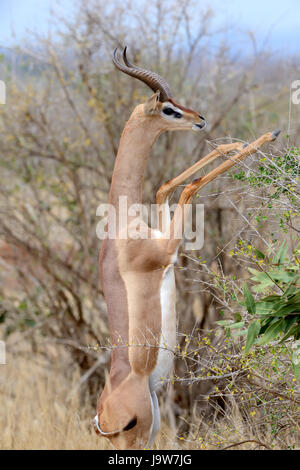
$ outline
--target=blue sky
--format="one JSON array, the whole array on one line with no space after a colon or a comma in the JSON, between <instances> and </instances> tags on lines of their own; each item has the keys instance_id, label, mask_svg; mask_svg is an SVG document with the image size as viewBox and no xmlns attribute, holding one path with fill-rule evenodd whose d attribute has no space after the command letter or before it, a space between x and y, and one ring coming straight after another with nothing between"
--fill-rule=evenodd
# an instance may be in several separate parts
<instances>
[{"instance_id":1,"label":"blue sky","mask_svg":"<svg viewBox=\"0 0 300 470\"><path fill-rule=\"evenodd\" d=\"M300 0L197 0L205 4L209 4L217 13L217 23L221 25L225 22L234 24L237 28L254 32L260 45L267 40L267 45L279 53L299 53L300 45ZM66 16L69 16L77 0L0 0L0 46L11 46L15 41L21 42L28 29L41 33L47 34L51 21L50 7ZM232 40L237 39L233 33ZM12 35L13 30L15 34L15 39Z\"/></svg>"},{"instance_id":2,"label":"blue sky","mask_svg":"<svg viewBox=\"0 0 300 470\"><path fill-rule=\"evenodd\" d=\"M0 0L0 46L10 46L15 43L20 43L25 36L28 30L44 34L46 35L51 27L52 20L51 9L66 16L70 15L75 5L75 0Z\"/></svg>"}]
</instances>

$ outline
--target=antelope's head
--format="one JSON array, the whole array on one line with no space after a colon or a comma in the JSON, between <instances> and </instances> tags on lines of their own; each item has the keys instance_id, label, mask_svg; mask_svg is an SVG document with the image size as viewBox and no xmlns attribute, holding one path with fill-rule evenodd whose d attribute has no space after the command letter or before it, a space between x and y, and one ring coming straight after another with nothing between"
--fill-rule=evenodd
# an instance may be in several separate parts
<instances>
[{"instance_id":1,"label":"antelope's head","mask_svg":"<svg viewBox=\"0 0 300 470\"><path fill-rule=\"evenodd\" d=\"M191 130L198 131L204 128L206 124L205 118L193 110L187 108L175 102L172 98L171 90L166 80L156 73L151 71L146 70L131 64L127 58L126 52L127 48L125 46L123 53L123 58L124 64L120 62L117 57L117 47L114 51L113 58L114 65L121 71L133 77L138 79L150 87L155 93L142 105L140 105L135 109L140 112L142 107L144 115L152 118L151 121L154 122L161 131L172 130Z\"/></svg>"},{"instance_id":2,"label":"antelope's head","mask_svg":"<svg viewBox=\"0 0 300 470\"><path fill-rule=\"evenodd\" d=\"M152 399L149 391L148 382L148 377L140 377L132 372L115 390L108 394L106 399L100 404L96 415L93 421L94 429L98 435L108 438L116 449L122 450L135 449L142 449L151 445L158 428L154 425L154 416Z\"/></svg>"}]
</instances>

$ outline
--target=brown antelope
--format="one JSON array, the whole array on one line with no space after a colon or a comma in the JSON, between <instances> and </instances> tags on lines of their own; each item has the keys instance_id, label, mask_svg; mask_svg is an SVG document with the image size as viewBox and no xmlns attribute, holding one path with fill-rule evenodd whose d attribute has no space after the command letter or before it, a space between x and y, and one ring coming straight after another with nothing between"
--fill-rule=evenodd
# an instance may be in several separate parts
<instances>
[{"instance_id":1,"label":"brown antelope","mask_svg":"<svg viewBox=\"0 0 300 470\"><path fill-rule=\"evenodd\" d=\"M196 112L180 105L173 100L168 83L156 73L134 66L127 60L125 47L123 55L124 64L119 62L116 48L113 55L113 62L119 70L142 81L155 92L145 103L136 106L122 133L114 168L109 198L109 202L115 209L116 218L108 215L108 225L116 221L117 235L115 239L108 237L103 241L100 254L100 277L107 306L112 349L110 373L99 401L96 417L93 422L96 432L108 438L116 449L139 449L151 446L160 427L160 414L156 392L161 384L161 377L167 377L172 369L173 353L176 343L176 314L175 307L176 293L173 267L184 229L184 206L190 207L192 198L201 188L247 156L253 153L264 143L275 139L280 131L265 134L251 144L233 143L221 145L181 174L163 185L155 195L159 210L159 229L152 229L140 217L138 225L143 236L138 239L128 236L130 224L136 216L120 213L119 203L120 197L127 196L128 206L142 203L144 170L154 142L164 131L183 130L199 131L205 127L205 119ZM175 188L196 172L219 156L231 153L231 157L204 176L193 181L184 188L172 219L168 210L168 198Z\"/></svg>"}]
</instances>

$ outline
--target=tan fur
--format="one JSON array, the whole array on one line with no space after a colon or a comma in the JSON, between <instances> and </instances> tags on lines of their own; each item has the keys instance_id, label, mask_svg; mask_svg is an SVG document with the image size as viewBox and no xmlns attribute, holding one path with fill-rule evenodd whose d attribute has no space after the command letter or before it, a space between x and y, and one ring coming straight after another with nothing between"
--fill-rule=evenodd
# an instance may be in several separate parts
<instances>
[{"instance_id":1,"label":"tan fur","mask_svg":"<svg viewBox=\"0 0 300 470\"><path fill-rule=\"evenodd\" d=\"M171 239L150 237L152 229L141 220L140 225L148 234L148 238L135 240L121 237L116 240L106 239L102 244L100 256L100 277L105 298L107 303L112 348L110 375L100 398L97 413L100 430L104 433L113 433L108 437L116 449L140 449L147 445L150 435L153 420L149 381L158 361L162 324L161 286L166 268L172 264L181 239L175 239L174 225L177 218L183 226L184 221L176 210L171 225ZM115 164L110 193L109 202L115 206L118 220L120 196L128 196L128 206L135 203L142 203L144 170L154 142L163 131L170 130L191 130L195 124L201 124L204 120L195 112L182 107L183 117L177 120L165 119L161 113L163 104L158 101L158 92L144 104L137 106L133 112L123 131ZM160 188L157 195L157 202L163 204L172 190L197 171L218 156L230 153L234 150L239 150L237 154L204 177L187 186L180 199L179 204L189 203L196 191L241 159L252 153L264 142L273 139L269 132L242 151L240 143L220 146L189 169ZM117 229L126 235L131 218L126 216ZM135 418L137 423L132 429L121 431ZM175 295L172 289L168 295Z\"/></svg>"}]
</instances>

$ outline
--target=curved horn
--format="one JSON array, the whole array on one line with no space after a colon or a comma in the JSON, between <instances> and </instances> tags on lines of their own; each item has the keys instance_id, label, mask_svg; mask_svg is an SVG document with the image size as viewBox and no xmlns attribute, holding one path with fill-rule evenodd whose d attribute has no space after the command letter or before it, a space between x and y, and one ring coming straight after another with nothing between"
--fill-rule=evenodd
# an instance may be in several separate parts
<instances>
[{"instance_id":1,"label":"curved horn","mask_svg":"<svg viewBox=\"0 0 300 470\"><path fill-rule=\"evenodd\" d=\"M131 63L129 61L127 57L127 46L125 46L123 52L123 60L126 66L130 68L134 68L138 69L139 68L135 66Z\"/></svg>"},{"instance_id":2,"label":"curved horn","mask_svg":"<svg viewBox=\"0 0 300 470\"><path fill-rule=\"evenodd\" d=\"M125 65L121 64L118 60L117 55L117 48L115 48L113 55L113 62L116 67L123 72L133 77L138 79L143 82L147 85L155 92L159 90L160 92L160 101L162 102L166 101L170 99L172 95L168 83L161 76L154 72L143 69L132 64L128 60L126 55L127 45L123 52L123 57Z\"/></svg>"}]
</instances>

